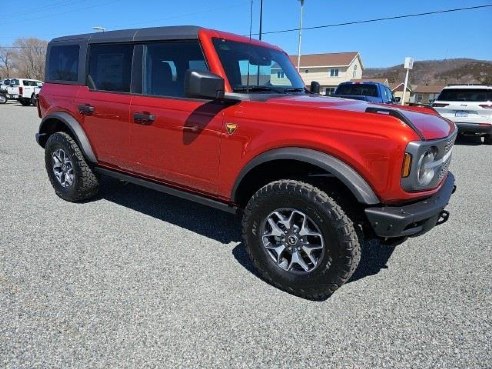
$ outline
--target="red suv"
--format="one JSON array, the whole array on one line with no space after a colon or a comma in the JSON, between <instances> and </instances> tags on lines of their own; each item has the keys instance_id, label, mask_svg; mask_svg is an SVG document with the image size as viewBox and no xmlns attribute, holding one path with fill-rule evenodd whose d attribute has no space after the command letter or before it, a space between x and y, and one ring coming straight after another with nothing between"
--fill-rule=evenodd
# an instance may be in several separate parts
<instances>
[{"instance_id":1,"label":"red suv","mask_svg":"<svg viewBox=\"0 0 492 369\"><path fill-rule=\"evenodd\" d=\"M323 97L309 92L285 52L275 46L227 33L197 27L185 26L114 31L57 38L48 43L46 82L40 94L38 108L42 120L36 140L45 150L46 170L57 195L68 201L85 201L97 193L99 175L108 175L234 213L241 213L245 247L262 276L277 287L308 299L325 299L350 278L359 263L361 245L364 239L376 238L393 245L408 237L416 236L447 220L448 212L444 210L455 188L454 179L448 170L457 127L431 110L372 104L366 102Z\"/></svg>"}]
</instances>

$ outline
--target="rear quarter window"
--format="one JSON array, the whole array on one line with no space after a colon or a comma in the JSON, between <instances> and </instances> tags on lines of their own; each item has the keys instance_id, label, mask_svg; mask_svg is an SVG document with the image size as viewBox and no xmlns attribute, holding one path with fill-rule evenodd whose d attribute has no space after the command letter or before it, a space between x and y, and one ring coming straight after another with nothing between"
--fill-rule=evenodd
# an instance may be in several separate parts
<instances>
[{"instance_id":1,"label":"rear quarter window","mask_svg":"<svg viewBox=\"0 0 492 369\"><path fill-rule=\"evenodd\" d=\"M49 53L48 70L48 80L73 82L78 81L79 54L80 50L79 45L65 45L61 46L52 46Z\"/></svg>"}]
</instances>

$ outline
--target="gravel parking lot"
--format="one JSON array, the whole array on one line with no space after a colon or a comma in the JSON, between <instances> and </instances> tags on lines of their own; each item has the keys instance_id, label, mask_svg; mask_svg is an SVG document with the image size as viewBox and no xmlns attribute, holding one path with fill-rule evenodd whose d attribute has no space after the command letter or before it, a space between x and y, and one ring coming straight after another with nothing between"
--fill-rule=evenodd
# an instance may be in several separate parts
<instances>
[{"instance_id":1,"label":"gravel parking lot","mask_svg":"<svg viewBox=\"0 0 492 369\"><path fill-rule=\"evenodd\" d=\"M33 139L39 123L36 109L10 102L0 108L0 368L142 368L147 367L220 368L224 367L325 368L491 368L492 247L491 198L492 183L491 146L480 145L476 138L461 139L455 148L451 170L456 174L458 188L449 207L452 216L448 222L422 237L412 239L393 249L374 244L366 245L360 267L351 281L323 303L307 301L278 290L256 277L241 243L238 220L227 214L149 190L105 179L100 199L82 204L66 203L54 194L45 172L43 151Z\"/></svg>"}]
</instances>

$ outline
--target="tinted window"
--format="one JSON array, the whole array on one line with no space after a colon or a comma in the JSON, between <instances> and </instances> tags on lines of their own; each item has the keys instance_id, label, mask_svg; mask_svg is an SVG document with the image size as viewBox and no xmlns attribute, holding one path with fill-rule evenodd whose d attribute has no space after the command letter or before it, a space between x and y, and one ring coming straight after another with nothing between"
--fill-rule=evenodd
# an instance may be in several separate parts
<instances>
[{"instance_id":1,"label":"tinted window","mask_svg":"<svg viewBox=\"0 0 492 369\"><path fill-rule=\"evenodd\" d=\"M439 96L437 100L448 101L464 101L479 102L492 101L492 89L451 89L444 89Z\"/></svg>"},{"instance_id":2,"label":"tinted window","mask_svg":"<svg viewBox=\"0 0 492 369\"><path fill-rule=\"evenodd\" d=\"M180 42L154 43L145 45L144 50L144 58L143 89L143 93L148 95L184 97L184 80L185 74L188 69L202 70L208 70L204 57L199 44L197 41L178 41Z\"/></svg>"},{"instance_id":3,"label":"tinted window","mask_svg":"<svg viewBox=\"0 0 492 369\"><path fill-rule=\"evenodd\" d=\"M377 97L378 95L377 87L375 85L365 84L343 84L338 86L335 93L342 95L353 95L370 96Z\"/></svg>"},{"instance_id":4,"label":"tinted window","mask_svg":"<svg viewBox=\"0 0 492 369\"><path fill-rule=\"evenodd\" d=\"M23 86L38 86L38 81L32 80L23 80L22 82Z\"/></svg>"},{"instance_id":5,"label":"tinted window","mask_svg":"<svg viewBox=\"0 0 492 369\"><path fill-rule=\"evenodd\" d=\"M386 87L382 87L383 97L384 102L391 102L395 99L394 98L391 91Z\"/></svg>"},{"instance_id":6,"label":"tinted window","mask_svg":"<svg viewBox=\"0 0 492 369\"><path fill-rule=\"evenodd\" d=\"M78 81L79 52L79 45L69 45L67 46L54 46L50 49L48 69L48 80L61 81Z\"/></svg>"},{"instance_id":7,"label":"tinted window","mask_svg":"<svg viewBox=\"0 0 492 369\"><path fill-rule=\"evenodd\" d=\"M126 45L115 44L111 45L90 45L88 80L89 87L93 89L107 91L130 92L132 59L133 51L133 45Z\"/></svg>"},{"instance_id":8,"label":"tinted window","mask_svg":"<svg viewBox=\"0 0 492 369\"><path fill-rule=\"evenodd\" d=\"M11 79L10 81L10 85L18 86L20 84L18 79Z\"/></svg>"}]
</instances>

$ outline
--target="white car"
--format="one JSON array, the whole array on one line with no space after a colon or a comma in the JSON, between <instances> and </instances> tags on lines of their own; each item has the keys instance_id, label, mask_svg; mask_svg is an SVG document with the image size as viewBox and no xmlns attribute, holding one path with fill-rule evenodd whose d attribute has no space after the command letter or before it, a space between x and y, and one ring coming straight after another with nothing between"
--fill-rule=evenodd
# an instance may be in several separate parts
<instances>
[{"instance_id":1,"label":"white car","mask_svg":"<svg viewBox=\"0 0 492 369\"><path fill-rule=\"evenodd\" d=\"M9 86L7 88L7 95L8 99L14 99L19 101L22 105L27 106L32 104L33 99L39 91L39 87L42 87L43 82L38 80L17 78L11 78Z\"/></svg>"},{"instance_id":2,"label":"white car","mask_svg":"<svg viewBox=\"0 0 492 369\"><path fill-rule=\"evenodd\" d=\"M443 89L437 99L433 102L432 107L442 116L456 123L460 133L478 135L484 137L484 143L488 144L492 144L492 86L488 85L450 85Z\"/></svg>"}]
</instances>

